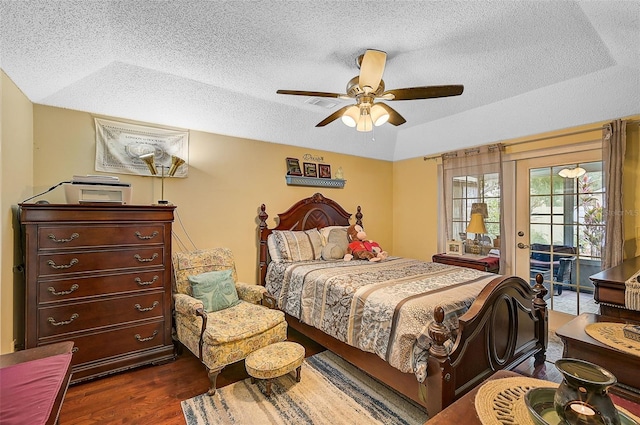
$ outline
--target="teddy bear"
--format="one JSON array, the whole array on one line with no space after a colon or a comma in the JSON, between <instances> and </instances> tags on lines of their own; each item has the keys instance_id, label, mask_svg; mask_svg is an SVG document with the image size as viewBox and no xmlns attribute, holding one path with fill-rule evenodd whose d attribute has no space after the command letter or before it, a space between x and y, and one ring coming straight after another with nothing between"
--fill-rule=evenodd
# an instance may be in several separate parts
<instances>
[{"instance_id":1,"label":"teddy bear","mask_svg":"<svg viewBox=\"0 0 640 425\"><path fill-rule=\"evenodd\" d=\"M344 257L344 261L349 261L355 258L356 259L367 260L373 262L377 262L386 259L388 256L387 252L382 250L379 244L375 241L366 239L367 235L361 225L351 225L347 230L347 236L350 243L348 244L347 253Z\"/></svg>"}]
</instances>

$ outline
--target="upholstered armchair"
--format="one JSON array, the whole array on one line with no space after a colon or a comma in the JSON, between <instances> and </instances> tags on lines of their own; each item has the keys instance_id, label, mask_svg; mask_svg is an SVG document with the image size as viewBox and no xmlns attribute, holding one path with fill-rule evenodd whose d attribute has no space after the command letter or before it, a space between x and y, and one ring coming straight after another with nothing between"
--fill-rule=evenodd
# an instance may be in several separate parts
<instances>
[{"instance_id":1,"label":"upholstered armchair","mask_svg":"<svg viewBox=\"0 0 640 425\"><path fill-rule=\"evenodd\" d=\"M209 395L215 394L217 376L225 366L244 359L252 352L273 343L286 340L287 326L283 312L260 305L265 288L261 286L238 282L232 251L224 247L198 251L173 254L174 284L174 312L176 333L178 341L200 359L207 369L210 381ZM225 282L225 277L230 283L224 283L215 287L214 291L205 292L211 279ZM216 296L221 295L222 301Z\"/></svg>"}]
</instances>

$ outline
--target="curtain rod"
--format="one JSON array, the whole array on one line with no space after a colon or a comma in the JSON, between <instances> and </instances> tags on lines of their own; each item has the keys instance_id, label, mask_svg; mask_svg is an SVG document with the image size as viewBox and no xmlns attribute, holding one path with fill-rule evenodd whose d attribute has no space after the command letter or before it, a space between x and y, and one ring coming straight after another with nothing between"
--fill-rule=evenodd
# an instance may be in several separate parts
<instances>
[{"instance_id":1,"label":"curtain rod","mask_svg":"<svg viewBox=\"0 0 640 425\"><path fill-rule=\"evenodd\" d=\"M547 136L524 140L516 142L508 143L502 143L503 147L515 146L521 144L537 142L559 137L563 137L568 136L577 135L589 132L600 129L606 124L601 125L603 126L565 133ZM439 155L423 156L424 161L441 158L443 154L437 154ZM640 118L635 120L626 120L627 124L640 124ZM465 149L473 149L472 147Z\"/></svg>"}]
</instances>

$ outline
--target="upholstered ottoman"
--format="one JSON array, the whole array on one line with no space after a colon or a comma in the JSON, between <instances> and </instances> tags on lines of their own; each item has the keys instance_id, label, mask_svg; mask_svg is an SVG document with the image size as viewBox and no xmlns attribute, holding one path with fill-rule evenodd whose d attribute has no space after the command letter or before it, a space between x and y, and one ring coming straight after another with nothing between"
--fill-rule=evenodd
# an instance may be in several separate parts
<instances>
[{"instance_id":1,"label":"upholstered ottoman","mask_svg":"<svg viewBox=\"0 0 640 425\"><path fill-rule=\"evenodd\" d=\"M251 377L251 382L255 384L255 379L261 379L266 380L266 395L270 397L271 391L271 380L284 375L296 369L296 382L300 381L301 366L304 360L305 354L304 347L294 342L285 341L275 343L259 349L248 355L245 360L245 364L247 372Z\"/></svg>"}]
</instances>

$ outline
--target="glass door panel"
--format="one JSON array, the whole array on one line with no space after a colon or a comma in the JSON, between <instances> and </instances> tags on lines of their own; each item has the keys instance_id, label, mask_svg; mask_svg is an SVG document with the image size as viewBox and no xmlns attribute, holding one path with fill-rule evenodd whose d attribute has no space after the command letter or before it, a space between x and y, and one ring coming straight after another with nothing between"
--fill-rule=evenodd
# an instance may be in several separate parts
<instances>
[{"instance_id":1,"label":"glass door panel","mask_svg":"<svg viewBox=\"0 0 640 425\"><path fill-rule=\"evenodd\" d=\"M598 152L589 152L538 158L519 161L517 167L516 227L518 247L516 255L516 273L534 285L536 274L542 275L548 292L547 299L549 309L575 315L585 312L598 312L599 308L593 299L593 286L588 276L599 272L604 236L604 225L602 211L603 188L602 183L602 166Z\"/></svg>"}]
</instances>

